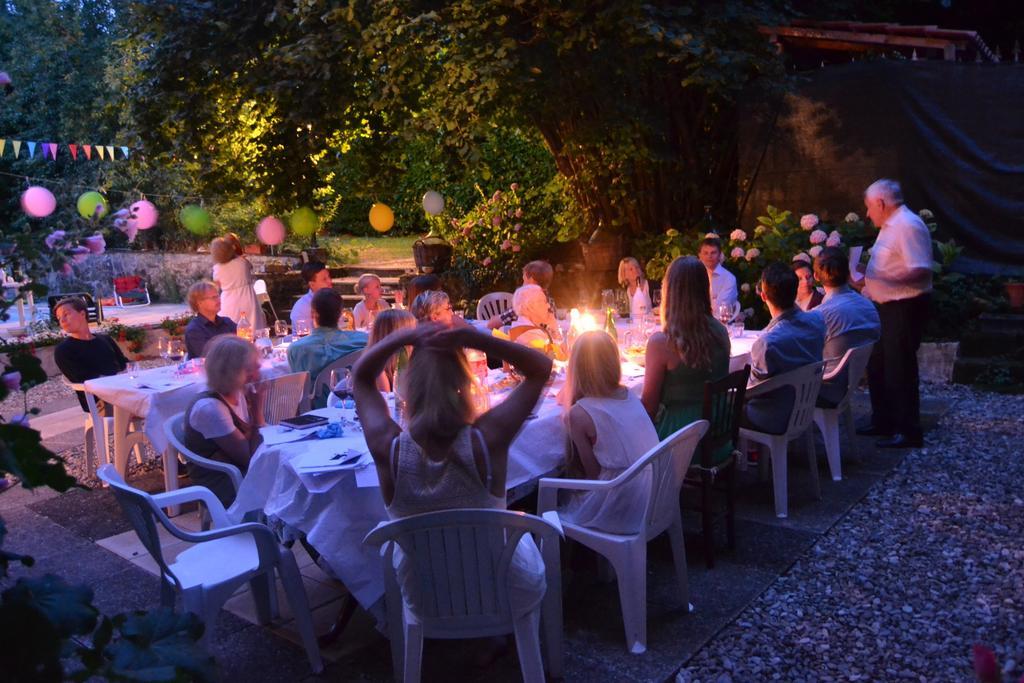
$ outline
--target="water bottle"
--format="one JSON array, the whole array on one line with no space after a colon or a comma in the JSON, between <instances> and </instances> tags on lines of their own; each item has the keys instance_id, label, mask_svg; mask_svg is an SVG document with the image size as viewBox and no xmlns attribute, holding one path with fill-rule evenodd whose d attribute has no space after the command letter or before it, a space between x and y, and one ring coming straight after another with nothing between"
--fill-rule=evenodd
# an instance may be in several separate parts
<instances>
[{"instance_id":1,"label":"water bottle","mask_svg":"<svg viewBox=\"0 0 1024 683\"><path fill-rule=\"evenodd\" d=\"M240 314L236 332L238 336L251 342L253 339L253 328L245 312Z\"/></svg>"},{"instance_id":2,"label":"water bottle","mask_svg":"<svg viewBox=\"0 0 1024 683\"><path fill-rule=\"evenodd\" d=\"M648 310L647 298L638 281L635 291L631 300L630 312L632 321L635 325L642 325Z\"/></svg>"}]
</instances>

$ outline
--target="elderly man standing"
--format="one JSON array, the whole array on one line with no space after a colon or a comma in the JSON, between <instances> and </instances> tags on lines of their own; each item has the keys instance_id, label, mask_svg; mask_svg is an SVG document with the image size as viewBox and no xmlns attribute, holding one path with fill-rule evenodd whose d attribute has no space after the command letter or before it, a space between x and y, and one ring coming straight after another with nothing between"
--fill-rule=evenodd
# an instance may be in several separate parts
<instances>
[{"instance_id":1,"label":"elderly man standing","mask_svg":"<svg viewBox=\"0 0 1024 683\"><path fill-rule=\"evenodd\" d=\"M920 217L905 206L900 185L895 180L881 179L870 185L863 196L868 216L880 229L863 278L859 283L865 295L877 305L881 324L881 334L872 354L868 371L872 410L871 423L857 431L861 434L886 436L876 444L881 448L921 447L923 439L920 418L919 380L917 352L928 321L932 286L932 244L929 230Z\"/></svg>"}]
</instances>

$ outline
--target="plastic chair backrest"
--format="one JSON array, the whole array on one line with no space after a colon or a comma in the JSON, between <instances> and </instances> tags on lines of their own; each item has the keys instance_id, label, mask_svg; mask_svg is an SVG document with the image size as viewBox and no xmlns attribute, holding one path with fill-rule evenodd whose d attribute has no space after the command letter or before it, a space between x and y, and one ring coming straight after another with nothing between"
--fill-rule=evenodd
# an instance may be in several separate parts
<instances>
[{"instance_id":1,"label":"plastic chair backrest","mask_svg":"<svg viewBox=\"0 0 1024 683\"><path fill-rule=\"evenodd\" d=\"M837 405L837 409L842 409L847 405L853 393L857 388L866 371L874 345L874 342L848 349L836 367L823 377L824 382L841 374L845 369L847 373L847 389L842 399Z\"/></svg>"},{"instance_id":2,"label":"plastic chair backrest","mask_svg":"<svg viewBox=\"0 0 1024 683\"><path fill-rule=\"evenodd\" d=\"M353 366L358 360L362 353L362 349L341 357L330 363L326 366L317 374L310 393L311 402L315 400L326 393L325 388L328 392L334 389L330 385L331 371Z\"/></svg>"},{"instance_id":3,"label":"plastic chair backrest","mask_svg":"<svg viewBox=\"0 0 1024 683\"><path fill-rule=\"evenodd\" d=\"M709 426L707 420L698 420L677 431L666 438L629 469L646 462L652 467L652 486L645 519L646 536L649 540L669 527L679 512L679 494L687 471L700 440L706 432Z\"/></svg>"},{"instance_id":4,"label":"plastic chair backrest","mask_svg":"<svg viewBox=\"0 0 1024 683\"><path fill-rule=\"evenodd\" d=\"M264 279L258 279L254 281L253 286L254 293L258 296L261 295L267 295L268 293L267 287L266 283Z\"/></svg>"},{"instance_id":5,"label":"plastic chair backrest","mask_svg":"<svg viewBox=\"0 0 1024 683\"><path fill-rule=\"evenodd\" d=\"M486 629L512 620L508 591L509 566L516 548L524 533L532 533L540 542L539 547L546 543L558 543L559 533L552 524L541 518L520 512L484 509L458 509L421 514L382 524L368 534L363 542L373 546L385 545L384 570L388 576L394 577L393 553L395 544L401 547L415 581L401 587L408 604L417 606L416 616L427 630L436 626L447 630Z\"/></svg>"},{"instance_id":6,"label":"plastic chair backrest","mask_svg":"<svg viewBox=\"0 0 1024 683\"><path fill-rule=\"evenodd\" d=\"M230 478L236 493L242 483L242 476L240 470L233 465L200 456L187 448L184 444L184 425L185 413L181 412L171 417L163 426L165 435L169 442L186 460L199 466L225 474Z\"/></svg>"},{"instance_id":7,"label":"plastic chair backrest","mask_svg":"<svg viewBox=\"0 0 1024 683\"><path fill-rule=\"evenodd\" d=\"M702 467L711 467L713 463L713 455L724 445L731 443L735 446L738 440L739 427L745 394L751 368L748 363L743 369L733 372L718 380L705 382L702 414L702 418L709 421L709 429L700 442L700 458Z\"/></svg>"},{"instance_id":8,"label":"plastic chair backrest","mask_svg":"<svg viewBox=\"0 0 1024 683\"><path fill-rule=\"evenodd\" d=\"M294 417L299 414L299 409L304 397L308 380L308 372L302 371L265 380L260 384L268 387L263 406L264 418L267 424L276 425L283 419Z\"/></svg>"},{"instance_id":9,"label":"plastic chair backrest","mask_svg":"<svg viewBox=\"0 0 1024 683\"><path fill-rule=\"evenodd\" d=\"M128 520L146 549L157 564L163 577L175 586L180 588L180 582L169 568L162 554L161 543L156 524L159 515L163 514L147 493L129 486L117 472L113 465L107 464L98 469L97 476L108 484Z\"/></svg>"},{"instance_id":10,"label":"plastic chair backrest","mask_svg":"<svg viewBox=\"0 0 1024 683\"><path fill-rule=\"evenodd\" d=\"M815 405L821 386L825 362L821 361L806 365L796 369L773 377L763 383L751 388L750 392L766 393L784 386L791 386L795 392L794 402L787 429L785 433L788 439L793 439L799 436L808 428L812 421Z\"/></svg>"},{"instance_id":11,"label":"plastic chair backrest","mask_svg":"<svg viewBox=\"0 0 1024 683\"><path fill-rule=\"evenodd\" d=\"M505 292L493 292L487 294L480 299L477 306L476 316L477 320L488 320L507 311L512 308L513 294Z\"/></svg>"}]
</instances>

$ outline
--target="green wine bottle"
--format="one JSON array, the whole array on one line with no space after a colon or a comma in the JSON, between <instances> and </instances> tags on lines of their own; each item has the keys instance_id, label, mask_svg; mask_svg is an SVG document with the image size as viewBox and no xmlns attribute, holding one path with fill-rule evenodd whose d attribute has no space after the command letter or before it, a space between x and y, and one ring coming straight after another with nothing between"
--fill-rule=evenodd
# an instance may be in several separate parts
<instances>
[{"instance_id":1,"label":"green wine bottle","mask_svg":"<svg viewBox=\"0 0 1024 683\"><path fill-rule=\"evenodd\" d=\"M617 330L615 325L612 307L607 307L606 313L605 332L617 343L618 341Z\"/></svg>"}]
</instances>

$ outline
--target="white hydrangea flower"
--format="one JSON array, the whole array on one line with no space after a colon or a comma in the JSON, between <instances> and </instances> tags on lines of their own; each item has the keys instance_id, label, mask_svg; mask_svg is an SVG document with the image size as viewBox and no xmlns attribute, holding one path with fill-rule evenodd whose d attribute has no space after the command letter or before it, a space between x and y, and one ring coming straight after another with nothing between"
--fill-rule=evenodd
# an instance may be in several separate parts
<instances>
[{"instance_id":1,"label":"white hydrangea flower","mask_svg":"<svg viewBox=\"0 0 1024 683\"><path fill-rule=\"evenodd\" d=\"M792 261L810 261L811 259L806 252L798 252L792 259Z\"/></svg>"},{"instance_id":2,"label":"white hydrangea flower","mask_svg":"<svg viewBox=\"0 0 1024 683\"><path fill-rule=\"evenodd\" d=\"M828 236L823 230L817 229L812 232L810 236L810 240L811 244L819 244L823 243L827 240Z\"/></svg>"},{"instance_id":3,"label":"white hydrangea flower","mask_svg":"<svg viewBox=\"0 0 1024 683\"><path fill-rule=\"evenodd\" d=\"M735 247L730 251L730 256L735 259L740 259L745 256L745 252L743 248L739 247Z\"/></svg>"},{"instance_id":4,"label":"white hydrangea flower","mask_svg":"<svg viewBox=\"0 0 1024 683\"><path fill-rule=\"evenodd\" d=\"M819 218L814 214L806 214L801 217L800 222L801 227L806 231L813 230L819 223Z\"/></svg>"},{"instance_id":5,"label":"white hydrangea flower","mask_svg":"<svg viewBox=\"0 0 1024 683\"><path fill-rule=\"evenodd\" d=\"M808 253L812 258L816 258L820 254L823 249L822 245L818 245L811 248Z\"/></svg>"},{"instance_id":6,"label":"white hydrangea flower","mask_svg":"<svg viewBox=\"0 0 1024 683\"><path fill-rule=\"evenodd\" d=\"M747 251L746 256L747 262L752 261L760 256L761 252L758 248L752 248Z\"/></svg>"},{"instance_id":7,"label":"white hydrangea flower","mask_svg":"<svg viewBox=\"0 0 1024 683\"><path fill-rule=\"evenodd\" d=\"M921 218L926 221L931 220L935 217L930 210L926 209L921 209L918 213Z\"/></svg>"},{"instance_id":8,"label":"white hydrangea flower","mask_svg":"<svg viewBox=\"0 0 1024 683\"><path fill-rule=\"evenodd\" d=\"M718 239L719 235L713 232L709 232L704 235L704 239L711 238Z\"/></svg>"},{"instance_id":9,"label":"white hydrangea flower","mask_svg":"<svg viewBox=\"0 0 1024 683\"><path fill-rule=\"evenodd\" d=\"M833 230L829 235L826 241L826 246L831 247L836 247L840 246L842 239L841 235L837 230Z\"/></svg>"},{"instance_id":10,"label":"white hydrangea flower","mask_svg":"<svg viewBox=\"0 0 1024 683\"><path fill-rule=\"evenodd\" d=\"M743 241L747 239L747 233L741 229L734 229L730 234L730 239L734 241Z\"/></svg>"},{"instance_id":11,"label":"white hydrangea flower","mask_svg":"<svg viewBox=\"0 0 1024 683\"><path fill-rule=\"evenodd\" d=\"M851 212L846 215L844 220L848 223L854 223L859 221L860 217L855 212Z\"/></svg>"},{"instance_id":12,"label":"white hydrangea flower","mask_svg":"<svg viewBox=\"0 0 1024 683\"><path fill-rule=\"evenodd\" d=\"M745 293L749 293L751 289L750 284L748 283L742 283L740 287L741 292Z\"/></svg>"}]
</instances>

